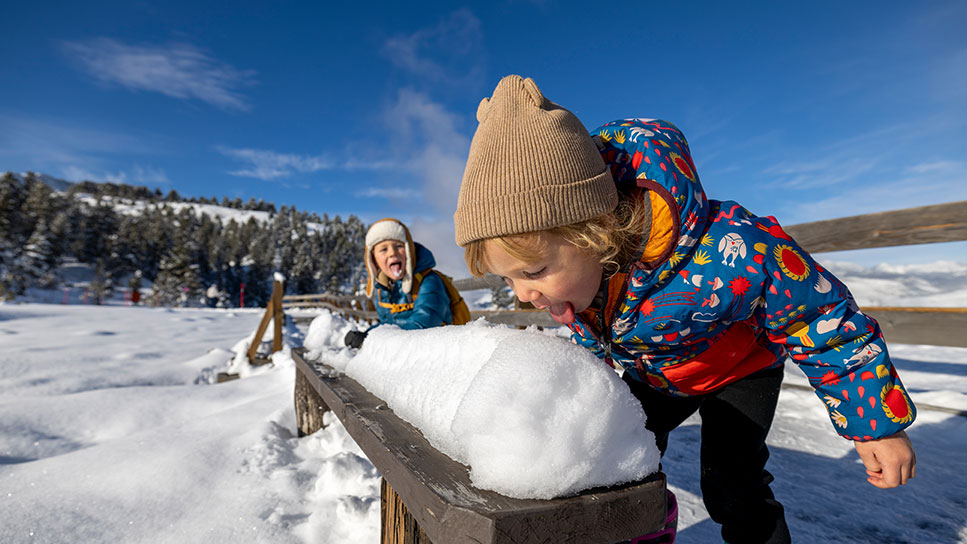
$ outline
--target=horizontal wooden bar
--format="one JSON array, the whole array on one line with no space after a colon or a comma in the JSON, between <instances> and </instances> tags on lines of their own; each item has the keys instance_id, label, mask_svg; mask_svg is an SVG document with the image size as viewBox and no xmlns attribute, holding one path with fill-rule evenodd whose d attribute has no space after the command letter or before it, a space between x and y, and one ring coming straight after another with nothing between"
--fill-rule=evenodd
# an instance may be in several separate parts
<instances>
[{"instance_id":1,"label":"horizontal wooden bar","mask_svg":"<svg viewBox=\"0 0 967 544\"><path fill-rule=\"evenodd\" d=\"M967 240L967 200L949 203L897 210L786 226L784 230L794 238L803 248L812 253L945 242L962 241Z\"/></svg>"},{"instance_id":2,"label":"horizontal wooden bar","mask_svg":"<svg viewBox=\"0 0 967 544\"><path fill-rule=\"evenodd\" d=\"M915 314L963 314L967 313L967 308L953 307L864 307L863 312L907 312Z\"/></svg>"},{"instance_id":3,"label":"horizontal wooden bar","mask_svg":"<svg viewBox=\"0 0 967 544\"><path fill-rule=\"evenodd\" d=\"M883 308L869 307L861 310L877 321L888 345L892 343L918 344L959 347L967 347L967 309L961 308Z\"/></svg>"},{"instance_id":4,"label":"horizontal wooden bar","mask_svg":"<svg viewBox=\"0 0 967 544\"><path fill-rule=\"evenodd\" d=\"M465 291L481 289L492 289L507 286L506 282L498 276L492 274L488 274L482 277L471 277L458 279L454 279L453 283L456 288L461 291Z\"/></svg>"},{"instance_id":5,"label":"horizontal wooden bar","mask_svg":"<svg viewBox=\"0 0 967 544\"><path fill-rule=\"evenodd\" d=\"M469 479L468 468L454 461L431 446L419 431L395 415L384 403L347 375L333 377L336 373L324 365L307 363L299 350L292 351L297 371L301 372L389 484L398 494L431 541L440 544L533 544L553 542L576 544L613 543L658 530L663 526L666 514L665 475L659 472L638 483L588 491L576 496L552 500L516 499L473 487Z\"/></svg>"}]
</instances>

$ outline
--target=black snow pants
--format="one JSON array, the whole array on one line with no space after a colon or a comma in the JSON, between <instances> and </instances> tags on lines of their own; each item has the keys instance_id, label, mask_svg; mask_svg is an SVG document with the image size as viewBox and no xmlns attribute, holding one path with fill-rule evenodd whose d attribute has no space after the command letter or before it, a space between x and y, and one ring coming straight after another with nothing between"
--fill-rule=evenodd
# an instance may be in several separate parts
<instances>
[{"instance_id":1,"label":"black snow pants","mask_svg":"<svg viewBox=\"0 0 967 544\"><path fill-rule=\"evenodd\" d=\"M625 374L624 379L641 403L647 416L647 428L653 432L662 456L667 448L669 433L697 410L701 418L701 488L705 505L712 519L722 525L721 535L728 544L761 543L790 543L790 537L782 506L775 498L769 486L774 477L764 468L770 453L765 442L773 420L784 370L780 367L760 371L705 395L689 397L670 397Z\"/></svg>"}]
</instances>

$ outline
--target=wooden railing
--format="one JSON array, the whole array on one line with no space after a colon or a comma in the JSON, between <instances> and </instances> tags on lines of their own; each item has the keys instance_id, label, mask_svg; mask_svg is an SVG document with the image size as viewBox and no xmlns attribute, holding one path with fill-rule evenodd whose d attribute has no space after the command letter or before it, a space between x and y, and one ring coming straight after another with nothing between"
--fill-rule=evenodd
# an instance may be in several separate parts
<instances>
[{"instance_id":1,"label":"wooden railing","mask_svg":"<svg viewBox=\"0 0 967 544\"><path fill-rule=\"evenodd\" d=\"M381 544L436 543L440 544L533 543L558 542L596 544L625 540L660 529L666 517L665 475L659 471L640 482L604 489L589 490L576 496L553 500L515 499L474 487L470 481L468 468L454 461L431 446L419 431L387 409L386 404L348 376L339 375L324 365L307 362L299 350L293 350L296 366L295 405L300 436L321 428L323 412L331 410L382 475L382 503Z\"/></svg>"}]
</instances>

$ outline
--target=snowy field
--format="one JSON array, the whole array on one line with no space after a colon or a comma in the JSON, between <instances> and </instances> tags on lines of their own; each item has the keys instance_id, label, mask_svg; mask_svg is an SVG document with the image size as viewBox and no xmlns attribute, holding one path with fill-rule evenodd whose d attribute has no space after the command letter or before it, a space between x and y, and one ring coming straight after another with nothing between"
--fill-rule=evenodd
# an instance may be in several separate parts
<instances>
[{"instance_id":1,"label":"snowy field","mask_svg":"<svg viewBox=\"0 0 967 544\"><path fill-rule=\"evenodd\" d=\"M296 438L292 402L294 367L285 353L274 356L274 365L254 368L238 364L235 353L244 350L261 317L261 311L241 311L43 304L0 304L0 542L227 542L362 543L379 541L379 475L337 422L310 437ZM967 417L923 408L909 432L918 454L918 474L909 486L885 491L870 486L851 444L836 436L819 401L811 392L784 388L770 440L775 492L783 504L796 542L916 542L967 543ZM914 401L967 411L967 349L893 344L890 351ZM679 543L717 542L718 530L701 505L698 479L699 420L691 420L674 432L662 467L680 501ZM936 305L935 300L963 300L967 289L962 282L944 296L925 287L920 294L929 304L907 298L902 305ZM242 372L242 379L214 385L214 374L231 368ZM301 346L308 332L289 326L286 330L287 345ZM854 278L846 280L856 293L883 291ZM806 383L796 367L789 366L787 382ZM345 326L331 319L333 329Z\"/></svg>"}]
</instances>

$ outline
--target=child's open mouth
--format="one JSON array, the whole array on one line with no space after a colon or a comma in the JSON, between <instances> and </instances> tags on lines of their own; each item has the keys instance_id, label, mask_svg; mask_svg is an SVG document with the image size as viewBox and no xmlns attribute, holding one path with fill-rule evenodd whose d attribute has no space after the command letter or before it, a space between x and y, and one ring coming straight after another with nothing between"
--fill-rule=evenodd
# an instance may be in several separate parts
<instances>
[{"instance_id":1,"label":"child's open mouth","mask_svg":"<svg viewBox=\"0 0 967 544\"><path fill-rule=\"evenodd\" d=\"M403 274L403 266L402 262L396 261L388 263L388 267L390 272L390 275L394 278L399 279Z\"/></svg>"}]
</instances>

